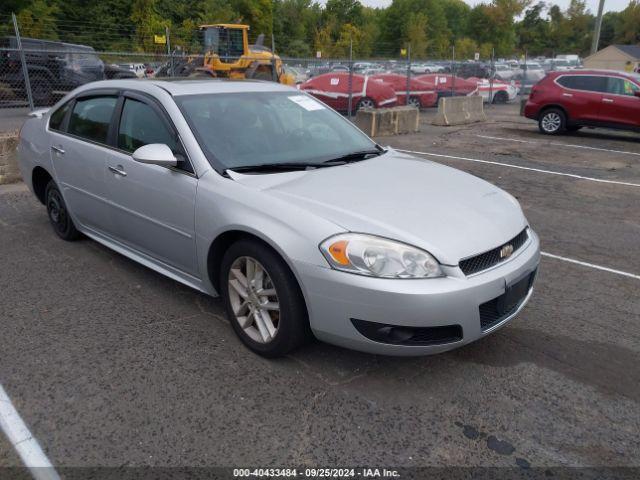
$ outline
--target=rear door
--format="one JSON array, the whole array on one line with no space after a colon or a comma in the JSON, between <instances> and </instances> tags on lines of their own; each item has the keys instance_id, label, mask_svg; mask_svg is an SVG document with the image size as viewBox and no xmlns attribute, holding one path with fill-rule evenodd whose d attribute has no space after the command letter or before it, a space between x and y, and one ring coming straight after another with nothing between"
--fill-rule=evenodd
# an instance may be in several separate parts
<instances>
[{"instance_id":1,"label":"rear door","mask_svg":"<svg viewBox=\"0 0 640 480\"><path fill-rule=\"evenodd\" d=\"M114 90L112 93L91 92L72 100L51 115L49 126L51 158L56 180L66 203L75 220L81 225L92 230L107 233L111 230L111 224L105 189L105 168L106 154L111 150L107 145L118 98Z\"/></svg>"},{"instance_id":2,"label":"rear door","mask_svg":"<svg viewBox=\"0 0 640 480\"><path fill-rule=\"evenodd\" d=\"M602 97L602 101L600 115L603 122L614 125L640 127L640 97L636 97L634 93L640 90L640 86L625 78L615 76L611 76L607 78L607 88Z\"/></svg>"},{"instance_id":3,"label":"rear door","mask_svg":"<svg viewBox=\"0 0 640 480\"><path fill-rule=\"evenodd\" d=\"M107 192L110 203L115 236L129 247L162 263L195 277L199 277L195 249L195 205L197 180L175 128L162 108L155 100L143 95L130 92L121 97L116 115L116 128L113 140L115 148L109 152L105 165ZM175 169L133 161L132 154L140 146L159 142L168 145L180 161Z\"/></svg>"},{"instance_id":4,"label":"rear door","mask_svg":"<svg viewBox=\"0 0 640 480\"><path fill-rule=\"evenodd\" d=\"M602 95L606 88L606 77L595 75L561 75L554 81L559 85L561 90L558 102L564 107L568 114L569 121L580 121L590 123L597 123L599 120L600 106L602 102Z\"/></svg>"}]
</instances>

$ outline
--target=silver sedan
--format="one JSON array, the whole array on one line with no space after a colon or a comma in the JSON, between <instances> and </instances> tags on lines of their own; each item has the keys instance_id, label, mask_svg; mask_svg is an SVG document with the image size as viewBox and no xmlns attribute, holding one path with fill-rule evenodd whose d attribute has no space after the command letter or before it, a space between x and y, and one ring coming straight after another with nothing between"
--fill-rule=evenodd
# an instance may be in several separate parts
<instances>
[{"instance_id":1,"label":"silver sedan","mask_svg":"<svg viewBox=\"0 0 640 480\"><path fill-rule=\"evenodd\" d=\"M531 296L539 260L539 242L514 197L484 181L461 171L380 147L341 116L313 98L283 85L259 82L120 80L88 84L74 91L49 110L34 112L20 132L19 163L24 180L46 208L55 233L67 241L84 235L152 269L207 294L222 297L230 322L243 344L266 357L285 354L312 337L346 347L374 353L405 355L438 353L477 340L506 324L521 310Z\"/></svg>"}]
</instances>

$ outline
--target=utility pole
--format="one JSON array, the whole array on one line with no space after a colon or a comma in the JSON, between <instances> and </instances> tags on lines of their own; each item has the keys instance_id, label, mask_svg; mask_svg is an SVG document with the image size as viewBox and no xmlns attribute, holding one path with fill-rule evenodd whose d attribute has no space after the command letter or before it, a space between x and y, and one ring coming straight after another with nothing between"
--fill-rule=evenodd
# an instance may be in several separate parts
<instances>
[{"instance_id":1,"label":"utility pole","mask_svg":"<svg viewBox=\"0 0 640 480\"><path fill-rule=\"evenodd\" d=\"M600 0L599 3L597 19L596 20L594 32L591 49L591 55L595 54L598 50L599 43L602 23L603 12L605 0Z\"/></svg>"}]
</instances>

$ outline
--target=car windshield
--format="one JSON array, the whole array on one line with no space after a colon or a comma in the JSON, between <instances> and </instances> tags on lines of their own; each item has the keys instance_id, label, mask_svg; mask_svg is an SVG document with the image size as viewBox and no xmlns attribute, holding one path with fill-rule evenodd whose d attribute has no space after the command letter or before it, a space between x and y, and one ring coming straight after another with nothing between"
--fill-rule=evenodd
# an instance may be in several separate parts
<instances>
[{"instance_id":1,"label":"car windshield","mask_svg":"<svg viewBox=\"0 0 640 480\"><path fill-rule=\"evenodd\" d=\"M376 144L343 117L308 95L293 91L289 92L252 92L188 95L174 97L209 161L216 169L223 170L269 164L317 164L361 152L369 152L376 149Z\"/></svg>"}]
</instances>

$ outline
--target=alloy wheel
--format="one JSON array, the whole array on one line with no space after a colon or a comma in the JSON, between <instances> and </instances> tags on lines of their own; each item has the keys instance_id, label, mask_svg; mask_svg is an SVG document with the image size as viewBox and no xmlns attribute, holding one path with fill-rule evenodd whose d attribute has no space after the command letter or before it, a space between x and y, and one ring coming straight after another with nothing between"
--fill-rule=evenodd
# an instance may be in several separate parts
<instances>
[{"instance_id":1,"label":"alloy wheel","mask_svg":"<svg viewBox=\"0 0 640 480\"><path fill-rule=\"evenodd\" d=\"M559 114L554 112L550 112L545 114L541 121L542 127L545 131L551 133L555 132L560 129L562 121Z\"/></svg>"},{"instance_id":2,"label":"alloy wheel","mask_svg":"<svg viewBox=\"0 0 640 480\"><path fill-rule=\"evenodd\" d=\"M371 109L375 108L375 104L374 104L373 100L372 100L368 98L364 98L359 101L358 105L358 109Z\"/></svg>"},{"instance_id":3,"label":"alloy wheel","mask_svg":"<svg viewBox=\"0 0 640 480\"><path fill-rule=\"evenodd\" d=\"M264 344L272 341L277 336L280 317L280 307L277 292L269 274L259 261L249 256L243 256L235 259L229 271L228 280L229 299L235 319L247 335L256 342Z\"/></svg>"},{"instance_id":4,"label":"alloy wheel","mask_svg":"<svg viewBox=\"0 0 640 480\"><path fill-rule=\"evenodd\" d=\"M414 97L410 97L408 102L409 106L414 106L412 107L420 108L420 101L419 99Z\"/></svg>"}]
</instances>

